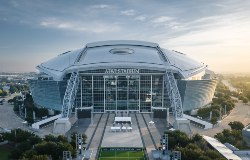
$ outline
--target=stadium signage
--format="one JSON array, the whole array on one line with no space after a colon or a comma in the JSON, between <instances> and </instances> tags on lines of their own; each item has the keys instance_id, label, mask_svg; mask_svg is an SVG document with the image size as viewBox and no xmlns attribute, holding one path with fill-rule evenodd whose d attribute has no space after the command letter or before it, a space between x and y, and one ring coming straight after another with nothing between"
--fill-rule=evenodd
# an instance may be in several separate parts
<instances>
[{"instance_id":1,"label":"stadium signage","mask_svg":"<svg viewBox=\"0 0 250 160\"><path fill-rule=\"evenodd\" d=\"M135 69L131 68L133 69L129 68L131 69L106 69L105 74L135 74L140 73L140 69Z\"/></svg>"}]
</instances>

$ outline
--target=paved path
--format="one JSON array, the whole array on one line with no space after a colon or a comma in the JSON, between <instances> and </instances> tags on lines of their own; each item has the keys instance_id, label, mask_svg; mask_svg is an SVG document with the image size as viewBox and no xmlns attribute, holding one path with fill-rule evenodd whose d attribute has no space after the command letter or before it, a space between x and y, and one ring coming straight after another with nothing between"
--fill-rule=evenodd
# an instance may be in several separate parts
<instances>
[{"instance_id":1,"label":"paved path","mask_svg":"<svg viewBox=\"0 0 250 160\"><path fill-rule=\"evenodd\" d=\"M147 127L143 119L142 114L136 114L140 128L142 135L142 137L146 147L146 149L149 159L153 159L152 154L152 150L155 150L156 149L153 143L153 139L152 141L148 128L147 130Z\"/></svg>"},{"instance_id":2,"label":"paved path","mask_svg":"<svg viewBox=\"0 0 250 160\"><path fill-rule=\"evenodd\" d=\"M149 129L152 135L153 139L156 144L157 148L161 146L160 143L161 136L163 133L164 132L161 127L162 127L162 124L161 126L160 121L156 121L156 119L153 120L155 120L154 123L155 124L150 124L148 123L152 120L149 114L143 114L144 117L147 123Z\"/></svg>"},{"instance_id":3,"label":"paved path","mask_svg":"<svg viewBox=\"0 0 250 160\"><path fill-rule=\"evenodd\" d=\"M101 142L102 135L104 131L107 118L108 118L108 114L103 114L101 118L100 122L97 127L97 129L91 142L90 143L89 150L90 150L94 151L92 153L91 160L95 160L96 159L97 151L98 153L98 148Z\"/></svg>"},{"instance_id":4,"label":"paved path","mask_svg":"<svg viewBox=\"0 0 250 160\"><path fill-rule=\"evenodd\" d=\"M95 129L97 126L97 124L101 116L101 114L94 114L93 123L92 125L91 123L91 119L86 118L82 119L78 119L78 121L73 125L71 129L68 133L68 137L69 135L70 137L71 133L76 132L81 134L82 133L86 134L87 138L86 143L86 145L88 145L93 134Z\"/></svg>"},{"instance_id":5,"label":"paved path","mask_svg":"<svg viewBox=\"0 0 250 160\"><path fill-rule=\"evenodd\" d=\"M101 147L143 147L138 127L136 123L136 118L135 120L134 114L131 114L132 126L131 124L132 130L133 131L123 131L111 132L111 126L113 125L114 121L114 114L113 114L109 116L109 119L106 127L104 136ZM130 125L126 124L124 125L127 127ZM117 125L115 126L119 126L121 125Z\"/></svg>"},{"instance_id":6,"label":"paved path","mask_svg":"<svg viewBox=\"0 0 250 160\"><path fill-rule=\"evenodd\" d=\"M229 115L225 118L212 129L206 130L196 127L192 125L192 130L194 134L197 133L202 134L200 135L205 135L213 137L216 133L222 132L225 129L230 129L230 126L228 126L228 123L234 121L239 121L246 125L250 123L250 105L249 105L242 103L236 103L236 106Z\"/></svg>"}]
</instances>

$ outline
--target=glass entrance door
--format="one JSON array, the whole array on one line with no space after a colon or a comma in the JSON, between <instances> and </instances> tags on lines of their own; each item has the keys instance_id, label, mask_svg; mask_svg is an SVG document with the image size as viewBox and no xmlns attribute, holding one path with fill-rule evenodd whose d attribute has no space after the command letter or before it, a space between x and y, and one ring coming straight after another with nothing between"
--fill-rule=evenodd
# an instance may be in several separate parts
<instances>
[{"instance_id":1,"label":"glass entrance door","mask_svg":"<svg viewBox=\"0 0 250 160\"><path fill-rule=\"evenodd\" d=\"M118 76L117 81L117 110L127 110L128 102L128 81L127 77L129 76Z\"/></svg>"},{"instance_id":2,"label":"glass entrance door","mask_svg":"<svg viewBox=\"0 0 250 160\"><path fill-rule=\"evenodd\" d=\"M136 75L118 75L114 76L111 75L103 77L105 78L105 110L114 111L123 110L135 111L139 111L139 75L135 76Z\"/></svg>"}]
</instances>

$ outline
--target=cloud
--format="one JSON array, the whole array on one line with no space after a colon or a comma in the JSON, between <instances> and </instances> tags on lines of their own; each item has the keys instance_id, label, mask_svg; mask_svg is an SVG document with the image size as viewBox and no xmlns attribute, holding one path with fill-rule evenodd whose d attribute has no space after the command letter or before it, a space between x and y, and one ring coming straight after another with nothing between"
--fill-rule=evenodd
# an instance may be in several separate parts
<instances>
[{"instance_id":1,"label":"cloud","mask_svg":"<svg viewBox=\"0 0 250 160\"><path fill-rule=\"evenodd\" d=\"M173 20L175 18L165 16L162 16L158 17L151 21L154 23L161 23Z\"/></svg>"},{"instance_id":2,"label":"cloud","mask_svg":"<svg viewBox=\"0 0 250 160\"><path fill-rule=\"evenodd\" d=\"M135 10L131 9L130 10L126 10L122 11L121 12L122 15L131 16L137 15L136 14L137 12Z\"/></svg>"},{"instance_id":3,"label":"cloud","mask_svg":"<svg viewBox=\"0 0 250 160\"><path fill-rule=\"evenodd\" d=\"M135 20L141 21L145 21L146 20L146 16L138 16L134 18L136 19Z\"/></svg>"},{"instance_id":4,"label":"cloud","mask_svg":"<svg viewBox=\"0 0 250 160\"><path fill-rule=\"evenodd\" d=\"M86 23L79 21L71 21L63 20L56 18L45 18L40 22L40 26L47 28L57 29L62 30L74 31L79 32L86 32L99 33L112 32L116 32L120 30L120 28L117 24L113 23L97 22L93 22L93 21Z\"/></svg>"},{"instance_id":5,"label":"cloud","mask_svg":"<svg viewBox=\"0 0 250 160\"><path fill-rule=\"evenodd\" d=\"M105 9L112 8L112 6L110 5L105 4L101 4L99 5L94 5L90 8L97 9Z\"/></svg>"}]
</instances>

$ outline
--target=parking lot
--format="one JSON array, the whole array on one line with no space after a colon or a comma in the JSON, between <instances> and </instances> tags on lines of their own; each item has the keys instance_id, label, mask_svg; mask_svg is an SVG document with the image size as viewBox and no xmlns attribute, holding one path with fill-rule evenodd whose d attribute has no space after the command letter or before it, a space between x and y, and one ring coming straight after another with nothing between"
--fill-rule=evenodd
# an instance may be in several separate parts
<instances>
[{"instance_id":1,"label":"parking lot","mask_svg":"<svg viewBox=\"0 0 250 160\"><path fill-rule=\"evenodd\" d=\"M5 97L5 102L3 102L3 105L0 105L0 127L7 129L22 128L22 129L27 128L25 124L23 122L25 121L23 120L16 115L13 111L13 105L9 104L7 101L17 95L12 95L9 97Z\"/></svg>"}]
</instances>

